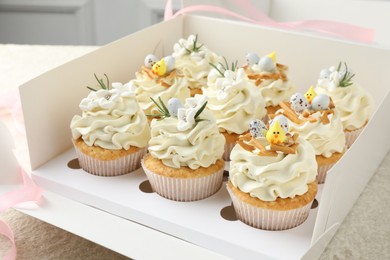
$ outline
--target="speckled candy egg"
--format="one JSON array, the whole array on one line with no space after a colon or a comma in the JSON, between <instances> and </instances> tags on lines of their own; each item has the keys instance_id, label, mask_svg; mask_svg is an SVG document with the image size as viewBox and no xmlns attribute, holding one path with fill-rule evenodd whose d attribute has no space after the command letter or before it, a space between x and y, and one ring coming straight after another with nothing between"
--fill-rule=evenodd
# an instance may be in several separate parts
<instances>
[{"instance_id":1,"label":"speckled candy egg","mask_svg":"<svg viewBox=\"0 0 390 260\"><path fill-rule=\"evenodd\" d=\"M155 63L159 61L158 60L156 56L152 54L148 54L145 58L144 63L145 66L149 68L152 68Z\"/></svg>"},{"instance_id":2,"label":"speckled candy egg","mask_svg":"<svg viewBox=\"0 0 390 260\"><path fill-rule=\"evenodd\" d=\"M287 133L289 128L289 126L288 119L283 115L277 115L277 116L273 118L270 122L270 128L272 127L275 121L277 121L281 124L280 125L285 133Z\"/></svg>"},{"instance_id":3,"label":"speckled candy egg","mask_svg":"<svg viewBox=\"0 0 390 260\"><path fill-rule=\"evenodd\" d=\"M328 96L324 94L319 94L313 98L312 103L312 109L317 111L320 110L325 110L329 108L330 100L329 96Z\"/></svg>"},{"instance_id":4,"label":"speckled candy egg","mask_svg":"<svg viewBox=\"0 0 390 260\"><path fill-rule=\"evenodd\" d=\"M267 130L267 128L264 122L258 119L254 119L256 120L252 120L249 125L249 130L253 138L261 137L265 137L265 134Z\"/></svg>"},{"instance_id":5,"label":"speckled candy egg","mask_svg":"<svg viewBox=\"0 0 390 260\"><path fill-rule=\"evenodd\" d=\"M301 112L306 109L309 108L309 105L306 99L303 95L302 93L295 93L295 94L291 96L290 100L291 108L296 112Z\"/></svg>"},{"instance_id":6,"label":"speckled candy egg","mask_svg":"<svg viewBox=\"0 0 390 260\"><path fill-rule=\"evenodd\" d=\"M265 56L263 57L262 57L258 63L259 67L262 71L272 72L276 70L276 67L274 62L271 57Z\"/></svg>"},{"instance_id":7,"label":"speckled candy egg","mask_svg":"<svg viewBox=\"0 0 390 260\"><path fill-rule=\"evenodd\" d=\"M172 71L175 67L175 58L171 56L166 56L164 59L166 67L166 72L168 73Z\"/></svg>"},{"instance_id":8,"label":"speckled candy egg","mask_svg":"<svg viewBox=\"0 0 390 260\"><path fill-rule=\"evenodd\" d=\"M246 61L249 67L250 66L251 66L259 62L260 58L259 57L256 53L247 53L246 57Z\"/></svg>"},{"instance_id":9,"label":"speckled candy egg","mask_svg":"<svg viewBox=\"0 0 390 260\"><path fill-rule=\"evenodd\" d=\"M178 115L178 109L183 107L183 106L180 100L176 98L172 98L168 100L167 107L169 112L172 117L177 117Z\"/></svg>"}]
</instances>

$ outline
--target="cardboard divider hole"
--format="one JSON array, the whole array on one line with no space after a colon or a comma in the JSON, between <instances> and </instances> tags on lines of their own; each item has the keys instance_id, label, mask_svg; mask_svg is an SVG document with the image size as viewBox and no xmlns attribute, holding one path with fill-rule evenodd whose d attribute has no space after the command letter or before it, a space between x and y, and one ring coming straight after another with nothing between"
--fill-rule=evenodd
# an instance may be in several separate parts
<instances>
[{"instance_id":1,"label":"cardboard divider hole","mask_svg":"<svg viewBox=\"0 0 390 260\"><path fill-rule=\"evenodd\" d=\"M79 161L76 157L75 159L70 160L67 165L70 169L81 169L81 167L79 163Z\"/></svg>"},{"instance_id":2,"label":"cardboard divider hole","mask_svg":"<svg viewBox=\"0 0 390 260\"><path fill-rule=\"evenodd\" d=\"M312 201L311 209L314 209L318 207L319 203L317 199L314 199L313 203Z\"/></svg>"},{"instance_id":3,"label":"cardboard divider hole","mask_svg":"<svg viewBox=\"0 0 390 260\"><path fill-rule=\"evenodd\" d=\"M142 182L139 186L139 188L142 192L147 193L154 193L154 192L150 183L148 180L146 180Z\"/></svg>"},{"instance_id":4,"label":"cardboard divider hole","mask_svg":"<svg viewBox=\"0 0 390 260\"><path fill-rule=\"evenodd\" d=\"M225 170L224 170L223 175L223 182L228 181L229 171Z\"/></svg>"},{"instance_id":5,"label":"cardboard divider hole","mask_svg":"<svg viewBox=\"0 0 390 260\"><path fill-rule=\"evenodd\" d=\"M230 221L234 221L238 220L236 213L234 209L233 204L230 205L225 207L221 209L220 214L223 219Z\"/></svg>"}]
</instances>

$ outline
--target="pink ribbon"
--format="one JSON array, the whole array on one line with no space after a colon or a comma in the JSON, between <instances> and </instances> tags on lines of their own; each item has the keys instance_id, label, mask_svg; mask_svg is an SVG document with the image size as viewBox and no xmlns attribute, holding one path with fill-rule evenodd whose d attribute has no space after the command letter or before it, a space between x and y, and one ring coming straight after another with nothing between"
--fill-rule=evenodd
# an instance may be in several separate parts
<instances>
[{"instance_id":1,"label":"pink ribbon","mask_svg":"<svg viewBox=\"0 0 390 260\"><path fill-rule=\"evenodd\" d=\"M283 29L289 29L318 32L325 35L347 39L348 40L366 42L373 42L375 31L372 29L362 27L350 24L333 21L317 20L309 20L293 22L276 22L252 6L248 0L234 0L235 4L250 15L256 19L254 19L240 15L227 9L211 5L196 5L185 7L173 14L172 7L172 0L167 0L164 15L164 20L168 20L183 14L200 11L224 14L243 21L264 26L273 27Z\"/></svg>"},{"instance_id":2,"label":"pink ribbon","mask_svg":"<svg viewBox=\"0 0 390 260\"><path fill-rule=\"evenodd\" d=\"M42 193L42 189L36 185L30 177L21 166L20 168L20 174L23 180L23 185L22 187L4 194L0 195L0 213L4 212L4 211L21 203L28 202L37 202L40 200ZM14 123L16 128L20 133L24 134L24 129L23 122L19 121L21 117L22 112L18 93L14 92L4 96L0 100L0 111L9 109L11 112ZM8 238L11 242L11 247L3 259L7 260L11 260L16 259L17 252L13 232L9 225L2 221L0 221L0 234ZM0 118L5 115L4 111L0 114Z\"/></svg>"}]
</instances>

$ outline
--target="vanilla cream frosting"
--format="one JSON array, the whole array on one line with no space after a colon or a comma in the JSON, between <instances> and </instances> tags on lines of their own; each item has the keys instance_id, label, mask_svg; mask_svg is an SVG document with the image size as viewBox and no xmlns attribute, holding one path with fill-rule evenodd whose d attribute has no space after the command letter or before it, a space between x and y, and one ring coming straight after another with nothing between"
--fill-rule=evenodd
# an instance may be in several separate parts
<instances>
[{"instance_id":1,"label":"vanilla cream frosting","mask_svg":"<svg viewBox=\"0 0 390 260\"><path fill-rule=\"evenodd\" d=\"M317 173L317 164L313 147L305 139L298 137L297 142L299 143L296 154L290 154L286 155L279 152L277 157L267 156L260 156L252 152L247 151L237 144L233 149L231 153L231 161L230 165L229 178L233 185L246 193L263 201L273 201L279 198L293 198L298 195L302 195L308 191L308 184L315 181ZM262 137L257 139L265 146L269 143Z\"/></svg>"},{"instance_id":2,"label":"vanilla cream frosting","mask_svg":"<svg viewBox=\"0 0 390 260\"><path fill-rule=\"evenodd\" d=\"M163 78L163 81L170 86L165 86L159 82L157 78L152 79L147 75L139 71L135 73L136 78L130 81L136 87L135 94L140 106L145 113L146 114L154 114L157 112L157 108L150 98L152 97L153 99L158 100L159 96L165 104L170 98L175 97L184 102L184 100L190 96L190 92L188 88L188 83L185 77L175 76L177 77L167 77Z\"/></svg>"},{"instance_id":3,"label":"vanilla cream frosting","mask_svg":"<svg viewBox=\"0 0 390 260\"><path fill-rule=\"evenodd\" d=\"M217 122L217 124L221 132L224 132L241 134L247 131L250 122L255 119L262 119L266 114L265 103L260 91L246 76L244 70L241 68L234 72L229 70L225 72L223 78L214 68L209 74L207 87L203 87L202 90L204 95L208 96L209 101L207 106L212 112Z\"/></svg>"},{"instance_id":4,"label":"vanilla cream frosting","mask_svg":"<svg viewBox=\"0 0 390 260\"><path fill-rule=\"evenodd\" d=\"M198 122L191 127L184 130L179 130L178 125L179 119L174 117L168 117L162 120L153 119L151 123L151 138L149 142L149 151L152 156L161 160L166 165L173 168L178 168L182 166L186 166L192 169L196 169L200 167L208 167L221 158L224 152L225 138L219 132L215 120L209 111L205 110L200 114L200 118L206 120Z\"/></svg>"},{"instance_id":5,"label":"vanilla cream frosting","mask_svg":"<svg viewBox=\"0 0 390 260\"><path fill-rule=\"evenodd\" d=\"M193 50L194 46L194 41L196 36L191 35L186 39L181 39L175 44L173 49L174 51L172 55L176 60L176 66L183 74L187 78L189 87L192 88L200 88L206 85L207 81L207 76L212 68L210 64L217 64L222 61L222 58L213 52L203 45L199 50L190 52L187 50Z\"/></svg>"},{"instance_id":6,"label":"vanilla cream frosting","mask_svg":"<svg viewBox=\"0 0 390 260\"><path fill-rule=\"evenodd\" d=\"M316 155L321 155L327 158L331 157L336 151L340 153L344 152L346 143L345 135L342 124L337 111L334 112L334 114L329 114L328 117L330 123L324 125L321 121L321 110L312 114L311 117L317 120L316 122L308 122L308 121L301 125L295 123L289 120L289 131L299 133L300 137L308 141L314 148ZM301 120L304 117L300 116Z\"/></svg>"},{"instance_id":7,"label":"vanilla cream frosting","mask_svg":"<svg viewBox=\"0 0 390 260\"><path fill-rule=\"evenodd\" d=\"M150 130L147 119L144 113L140 108L136 99L134 91L134 87L130 84L113 83L111 90L105 90L91 91L87 97L82 100L79 106L82 111L82 115L76 115L72 118L70 126L72 132L72 136L75 140L81 137L86 144L90 146L98 146L105 149L118 150L123 149L128 150L130 146L141 147L147 146L150 136Z\"/></svg>"},{"instance_id":8,"label":"vanilla cream frosting","mask_svg":"<svg viewBox=\"0 0 390 260\"><path fill-rule=\"evenodd\" d=\"M319 81L315 90L318 94L322 93L330 96L332 99L340 115L340 118L343 125L344 130L355 130L360 128L364 126L372 115L374 110L374 102L372 97L366 90L355 83L347 87L343 87L329 88L326 82L328 80L324 79Z\"/></svg>"},{"instance_id":9,"label":"vanilla cream frosting","mask_svg":"<svg viewBox=\"0 0 390 260\"><path fill-rule=\"evenodd\" d=\"M273 80L275 79L263 79L261 83L257 87L259 88L267 106L277 106L280 102L289 100L290 96L295 93L295 86L287 77L287 81L283 81L282 79ZM253 64L250 68L246 69L248 74L253 74L268 75L272 74L271 72L263 71L260 68L258 64Z\"/></svg>"}]
</instances>

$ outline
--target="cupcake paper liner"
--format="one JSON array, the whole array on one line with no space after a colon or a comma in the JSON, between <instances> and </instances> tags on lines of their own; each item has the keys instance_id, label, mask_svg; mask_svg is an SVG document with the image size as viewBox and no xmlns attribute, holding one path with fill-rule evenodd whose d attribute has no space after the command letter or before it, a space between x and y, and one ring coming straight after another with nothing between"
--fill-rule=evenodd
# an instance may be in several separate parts
<instances>
[{"instance_id":1,"label":"cupcake paper liner","mask_svg":"<svg viewBox=\"0 0 390 260\"><path fill-rule=\"evenodd\" d=\"M333 167L334 163L330 163L332 164L326 165L318 166L318 172L317 179L319 184L321 184L325 183L327 172Z\"/></svg>"},{"instance_id":2,"label":"cupcake paper liner","mask_svg":"<svg viewBox=\"0 0 390 260\"><path fill-rule=\"evenodd\" d=\"M187 202L190 201L200 200L208 197L212 195L217 192L220 188L222 184L223 173L224 169L223 167L219 170L211 175L197 178L176 178L160 175L146 168L142 160L141 164L148 178L153 190L161 196L171 200Z\"/></svg>"},{"instance_id":3,"label":"cupcake paper liner","mask_svg":"<svg viewBox=\"0 0 390 260\"><path fill-rule=\"evenodd\" d=\"M94 158L82 152L76 147L76 151L79 161L80 166L87 172L95 175L102 176L117 176L121 175L126 174L140 168L140 162L147 150L147 148L140 148L137 152L118 158L119 159L105 161Z\"/></svg>"},{"instance_id":4,"label":"cupcake paper liner","mask_svg":"<svg viewBox=\"0 0 390 260\"><path fill-rule=\"evenodd\" d=\"M364 127L361 128L353 131L345 131L346 143L347 147L350 148L362 131Z\"/></svg>"},{"instance_id":5,"label":"cupcake paper liner","mask_svg":"<svg viewBox=\"0 0 390 260\"><path fill-rule=\"evenodd\" d=\"M303 223L308 217L312 202L310 202L304 206L299 208L288 210L275 210L256 207L242 201L238 198L235 195L228 186L226 186L232 200L236 213L238 219L244 223L250 226L261 229L266 230L284 230L292 228L297 226Z\"/></svg>"}]
</instances>

